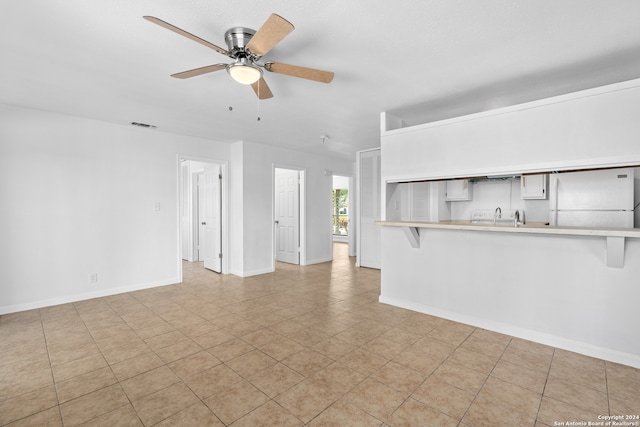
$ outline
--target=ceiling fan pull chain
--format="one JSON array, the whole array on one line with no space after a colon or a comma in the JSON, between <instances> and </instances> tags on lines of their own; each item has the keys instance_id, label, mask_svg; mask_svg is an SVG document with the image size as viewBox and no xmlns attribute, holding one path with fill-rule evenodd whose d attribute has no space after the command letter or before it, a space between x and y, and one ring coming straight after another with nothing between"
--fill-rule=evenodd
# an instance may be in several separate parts
<instances>
[{"instance_id":1,"label":"ceiling fan pull chain","mask_svg":"<svg viewBox=\"0 0 640 427\"><path fill-rule=\"evenodd\" d=\"M259 78L257 87L258 87L257 93L258 97L257 102L257 119L258 123L261 119L260 114L260 80Z\"/></svg>"}]
</instances>

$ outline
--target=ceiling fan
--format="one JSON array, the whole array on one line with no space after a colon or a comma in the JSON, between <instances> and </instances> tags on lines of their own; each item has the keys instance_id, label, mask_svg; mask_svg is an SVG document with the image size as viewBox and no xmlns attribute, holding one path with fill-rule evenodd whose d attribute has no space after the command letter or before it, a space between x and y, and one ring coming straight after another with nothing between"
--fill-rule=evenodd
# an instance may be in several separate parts
<instances>
[{"instance_id":1,"label":"ceiling fan","mask_svg":"<svg viewBox=\"0 0 640 427\"><path fill-rule=\"evenodd\" d=\"M259 99L266 99L274 97L262 75L264 70L280 74L326 83L331 82L334 76L333 72L325 71L270 61L260 62L261 58L294 29L293 24L276 14L272 14L258 31L243 27L234 27L225 32L225 40L228 50L222 48L153 16L143 16L147 20L197 42L233 59L232 63L220 63L173 74L172 77L183 79L221 70L226 69L233 79L243 84L251 85Z\"/></svg>"}]
</instances>

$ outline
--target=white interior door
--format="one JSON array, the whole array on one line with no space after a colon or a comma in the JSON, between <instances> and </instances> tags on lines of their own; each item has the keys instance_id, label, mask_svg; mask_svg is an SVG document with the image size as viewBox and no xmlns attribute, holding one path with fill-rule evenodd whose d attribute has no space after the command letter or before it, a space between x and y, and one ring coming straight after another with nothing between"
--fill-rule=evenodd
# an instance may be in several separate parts
<instances>
[{"instance_id":1,"label":"white interior door","mask_svg":"<svg viewBox=\"0 0 640 427\"><path fill-rule=\"evenodd\" d=\"M293 264L299 264L299 171L292 170L276 169L275 180L275 214L276 236L276 260Z\"/></svg>"},{"instance_id":2,"label":"white interior door","mask_svg":"<svg viewBox=\"0 0 640 427\"><path fill-rule=\"evenodd\" d=\"M197 173L197 198L194 207L197 211L197 256L193 257L198 261L204 261L204 251L203 247L205 239L204 238L205 227L204 223L206 222L205 217L205 178L204 173Z\"/></svg>"},{"instance_id":3,"label":"white interior door","mask_svg":"<svg viewBox=\"0 0 640 427\"><path fill-rule=\"evenodd\" d=\"M203 227L203 241L200 247L204 254L204 267L219 273L221 272L222 257L221 248L221 185L220 166L215 164L205 166L203 177L203 199L204 205L203 209L204 213L201 223Z\"/></svg>"},{"instance_id":4,"label":"white interior door","mask_svg":"<svg viewBox=\"0 0 640 427\"><path fill-rule=\"evenodd\" d=\"M353 189L355 188L354 183L353 177L349 177L349 193L348 197L349 209L348 242L349 247L348 256L356 256L356 221L352 220L357 214L355 199L353 196L355 192Z\"/></svg>"},{"instance_id":5,"label":"white interior door","mask_svg":"<svg viewBox=\"0 0 640 427\"><path fill-rule=\"evenodd\" d=\"M360 152L359 174L360 222L360 230L358 250L359 254L359 265L363 267L377 268L381 268L381 235L380 228L373 223L380 219L381 179L381 163L380 150Z\"/></svg>"},{"instance_id":6,"label":"white interior door","mask_svg":"<svg viewBox=\"0 0 640 427\"><path fill-rule=\"evenodd\" d=\"M181 247L182 259L188 261L192 261L191 228L191 222L189 205L190 201L189 196L190 180L190 166L188 161L180 163L180 186L180 223L182 240L181 238Z\"/></svg>"}]
</instances>

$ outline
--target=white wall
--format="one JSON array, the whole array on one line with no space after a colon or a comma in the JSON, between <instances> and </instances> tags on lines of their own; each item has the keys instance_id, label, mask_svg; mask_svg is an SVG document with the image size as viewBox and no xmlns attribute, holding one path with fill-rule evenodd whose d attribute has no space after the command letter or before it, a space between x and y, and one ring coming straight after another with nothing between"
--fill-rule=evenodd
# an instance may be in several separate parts
<instances>
[{"instance_id":1,"label":"white wall","mask_svg":"<svg viewBox=\"0 0 640 427\"><path fill-rule=\"evenodd\" d=\"M350 177L346 176L333 175L332 188L335 189L349 189L349 183Z\"/></svg>"},{"instance_id":2,"label":"white wall","mask_svg":"<svg viewBox=\"0 0 640 427\"><path fill-rule=\"evenodd\" d=\"M315 156L245 141L233 144L232 152L238 150L237 157L242 156L243 169L242 174L243 188L242 200L243 216L241 220L243 225L242 250L237 252L242 254L242 269L236 268L235 274L247 276L273 271L274 266L273 219L273 166L305 170L306 216L306 264L331 261L331 229L330 225L332 176L324 174L324 170L332 170L337 173L352 174L353 164L347 161L343 161L321 156Z\"/></svg>"},{"instance_id":3,"label":"white wall","mask_svg":"<svg viewBox=\"0 0 640 427\"><path fill-rule=\"evenodd\" d=\"M244 271L244 201L243 193L242 189L244 185L244 167L243 142L232 143L230 149L230 159L231 157L229 176L230 174L230 210L229 221L230 233L233 237L230 242L230 273L235 275L242 276Z\"/></svg>"},{"instance_id":4,"label":"white wall","mask_svg":"<svg viewBox=\"0 0 640 427\"><path fill-rule=\"evenodd\" d=\"M530 235L519 234L426 229L420 229L420 248L412 248L401 229L394 227L382 227L382 285L380 301L574 351L634 366L640 367L640 341L638 337L638 314L637 305L640 300L640 239L627 239L625 247L625 265L623 269L606 267L606 242L604 238Z\"/></svg>"},{"instance_id":5,"label":"white wall","mask_svg":"<svg viewBox=\"0 0 640 427\"><path fill-rule=\"evenodd\" d=\"M583 165L622 166L640 163L640 154L637 149L640 130L640 79L623 83L515 106L383 133L382 140L382 174L389 180L397 181L482 176L488 174L501 175L575 169Z\"/></svg>"},{"instance_id":6,"label":"white wall","mask_svg":"<svg viewBox=\"0 0 640 427\"><path fill-rule=\"evenodd\" d=\"M0 313L4 313L136 289L178 282L180 278L177 197L177 154L220 159L229 159L229 144L165 133L155 129L144 129L8 106L0 104L0 181L2 237L0 241ZM98 283L88 284L88 276L97 272ZM160 211L154 211L154 203L160 203Z\"/></svg>"},{"instance_id":7,"label":"white wall","mask_svg":"<svg viewBox=\"0 0 640 427\"><path fill-rule=\"evenodd\" d=\"M181 269L178 212L178 156L229 161L229 246L230 272L244 277L273 270L273 192L272 169L274 164L302 167L307 170L307 263L330 261L330 202L331 176L324 176L325 168L351 175L353 163L250 143L239 142L231 144L161 132L157 129L144 129L4 105L0 105L0 184L2 237L0 241L0 314L179 282ZM98 283L89 284L89 275L97 272ZM160 211L154 211L155 203L160 203Z\"/></svg>"}]
</instances>

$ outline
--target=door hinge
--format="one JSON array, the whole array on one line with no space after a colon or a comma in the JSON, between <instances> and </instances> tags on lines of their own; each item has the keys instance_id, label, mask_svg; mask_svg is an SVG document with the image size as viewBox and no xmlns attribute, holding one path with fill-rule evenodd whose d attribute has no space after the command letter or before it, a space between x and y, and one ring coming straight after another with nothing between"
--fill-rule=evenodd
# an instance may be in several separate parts
<instances>
[{"instance_id":1,"label":"door hinge","mask_svg":"<svg viewBox=\"0 0 640 427\"><path fill-rule=\"evenodd\" d=\"M221 253L219 253L219 257L218 255L219 259L221 259L223 258L223 254Z\"/></svg>"},{"instance_id":2,"label":"door hinge","mask_svg":"<svg viewBox=\"0 0 640 427\"><path fill-rule=\"evenodd\" d=\"M220 172L218 178L221 179L222 179L222 175Z\"/></svg>"}]
</instances>

